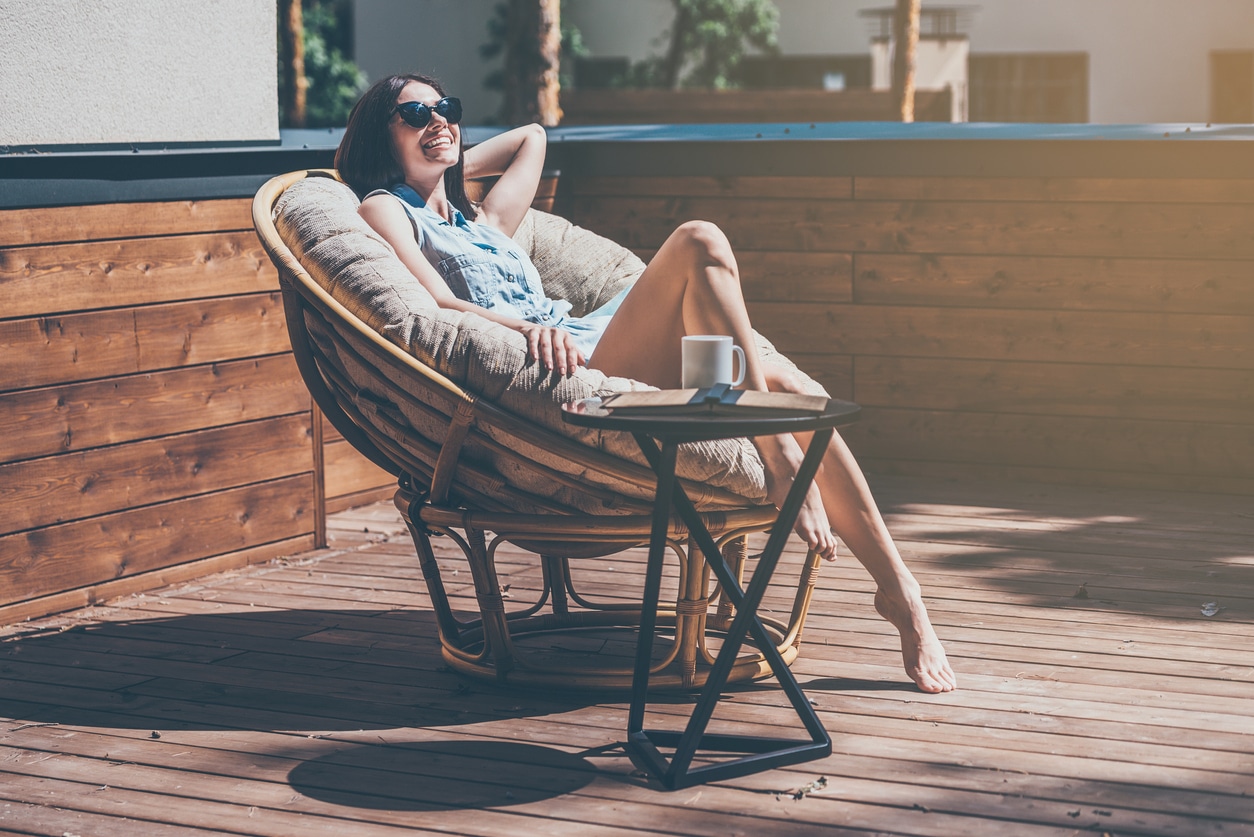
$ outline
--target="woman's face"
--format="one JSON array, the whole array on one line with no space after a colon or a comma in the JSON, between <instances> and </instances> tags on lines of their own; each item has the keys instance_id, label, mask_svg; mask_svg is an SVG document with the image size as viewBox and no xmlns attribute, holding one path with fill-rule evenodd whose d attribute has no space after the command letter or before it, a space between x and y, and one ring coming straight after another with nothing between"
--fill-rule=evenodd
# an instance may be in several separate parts
<instances>
[{"instance_id":1,"label":"woman's face","mask_svg":"<svg viewBox=\"0 0 1254 837\"><path fill-rule=\"evenodd\" d=\"M407 176L422 179L423 174L440 174L458 162L461 142L459 125L451 125L441 116L433 111L430 122L423 128L413 128L397 114L392 115L389 125L398 159ZM421 82L411 81L402 90L397 99L398 105L408 102L418 102L433 107L442 97L434 88Z\"/></svg>"}]
</instances>

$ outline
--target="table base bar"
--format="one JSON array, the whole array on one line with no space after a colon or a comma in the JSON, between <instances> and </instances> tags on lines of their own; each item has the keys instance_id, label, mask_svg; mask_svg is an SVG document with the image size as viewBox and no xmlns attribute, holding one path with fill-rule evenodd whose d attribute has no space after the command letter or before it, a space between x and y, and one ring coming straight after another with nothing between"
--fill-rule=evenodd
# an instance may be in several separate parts
<instances>
[{"instance_id":1,"label":"table base bar","mask_svg":"<svg viewBox=\"0 0 1254 837\"><path fill-rule=\"evenodd\" d=\"M792 739L716 734L704 734L697 745L705 753L748 753L739 758L680 771L675 764L660 752L658 747L678 747L684 733L664 730L642 730L629 736L626 743L627 752L638 759L644 769L670 790L677 790L708 782L736 778L762 771L823 758L831 753L830 738L808 742Z\"/></svg>"}]
</instances>

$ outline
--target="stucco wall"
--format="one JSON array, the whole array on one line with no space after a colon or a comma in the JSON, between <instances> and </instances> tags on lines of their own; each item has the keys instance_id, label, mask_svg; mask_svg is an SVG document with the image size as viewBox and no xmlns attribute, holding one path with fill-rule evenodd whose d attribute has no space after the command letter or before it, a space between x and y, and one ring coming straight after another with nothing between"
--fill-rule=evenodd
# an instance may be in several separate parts
<instances>
[{"instance_id":1,"label":"stucco wall","mask_svg":"<svg viewBox=\"0 0 1254 837\"><path fill-rule=\"evenodd\" d=\"M275 7L273 0L209 0L192 3L185 0L0 0L0 146L259 141L278 139Z\"/></svg>"}]
</instances>

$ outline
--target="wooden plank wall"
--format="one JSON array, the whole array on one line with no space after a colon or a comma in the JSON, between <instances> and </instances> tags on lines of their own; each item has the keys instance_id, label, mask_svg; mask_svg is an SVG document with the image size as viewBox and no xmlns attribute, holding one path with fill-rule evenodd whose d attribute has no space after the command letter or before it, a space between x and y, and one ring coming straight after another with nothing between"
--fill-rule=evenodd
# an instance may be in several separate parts
<instances>
[{"instance_id":1,"label":"wooden plank wall","mask_svg":"<svg viewBox=\"0 0 1254 837\"><path fill-rule=\"evenodd\" d=\"M0 624L310 548L323 510L315 507L315 451L310 399L292 359L274 270L253 232L248 199L5 210L0 216ZM358 494L379 484L331 442L327 479L332 505L339 494Z\"/></svg>"},{"instance_id":2,"label":"wooden plank wall","mask_svg":"<svg viewBox=\"0 0 1254 837\"><path fill-rule=\"evenodd\" d=\"M563 126L591 125L798 122L804 123L890 120L894 119L892 93L858 88L839 91L795 89L763 90L665 90L595 89L562 91ZM916 121L952 122L952 93L947 89L942 91L917 91L915 105Z\"/></svg>"},{"instance_id":3,"label":"wooden plank wall","mask_svg":"<svg viewBox=\"0 0 1254 837\"><path fill-rule=\"evenodd\" d=\"M1254 180L924 177L578 177L570 178L568 216L647 255L682 221L701 218L721 224L740 254L746 291L754 324L840 396L864 405L864 420L846 435L870 471L1254 493Z\"/></svg>"}]
</instances>

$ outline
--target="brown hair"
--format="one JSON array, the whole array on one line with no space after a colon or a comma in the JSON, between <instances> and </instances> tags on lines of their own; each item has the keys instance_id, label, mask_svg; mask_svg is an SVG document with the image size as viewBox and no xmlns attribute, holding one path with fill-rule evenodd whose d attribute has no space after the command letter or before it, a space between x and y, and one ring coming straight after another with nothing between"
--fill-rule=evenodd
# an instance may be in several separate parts
<instances>
[{"instance_id":1,"label":"brown hair","mask_svg":"<svg viewBox=\"0 0 1254 837\"><path fill-rule=\"evenodd\" d=\"M334 164L341 176L361 198L375 189L387 188L404 181L404 174L395 152L391 134L388 128L400 94L408 83L417 82L429 85L442 97L448 95L438 80L421 74L400 74L386 77L375 84L362 95L350 114L345 132L335 155ZM471 221L478 216L466 195L464 179L464 152L459 143L459 161L444 173L444 182L447 200Z\"/></svg>"}]
</instances>

